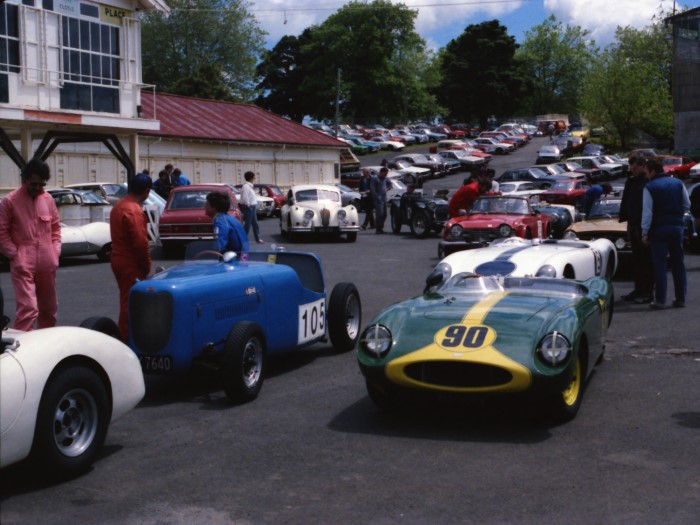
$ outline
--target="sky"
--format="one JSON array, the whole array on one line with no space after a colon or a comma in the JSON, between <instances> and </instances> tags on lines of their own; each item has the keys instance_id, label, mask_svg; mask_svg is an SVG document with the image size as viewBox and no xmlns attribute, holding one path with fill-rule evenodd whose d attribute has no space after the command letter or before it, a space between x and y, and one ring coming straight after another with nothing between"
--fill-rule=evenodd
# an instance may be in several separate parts
<instances>
[{"instance_id":1,"label":"sky","mask_svg":"<svg viewBox=\"0 0 700 525\"><path fill-rule=\"evenodd\" d=\"M565 25L579 26L590 31L592 37L601 48L613 42L615 29L619 25L641 28L649 24L661 4L669 14L674 6L674 0L400 0L391 0L417 10L416 30L426 42L429 49L437 50L461 34L468 25L498 19L520 43L525 39L527 31L543 22L548 16L553 15ZM262 28L268 33L266 47L271 48L285 35L299 36L305 28L322 23L326 18L349 2L341 0L250 0L250 11ZM680 0L677 5L692 8L700 6L700 0Z\"/></svg>"}]
</instances>

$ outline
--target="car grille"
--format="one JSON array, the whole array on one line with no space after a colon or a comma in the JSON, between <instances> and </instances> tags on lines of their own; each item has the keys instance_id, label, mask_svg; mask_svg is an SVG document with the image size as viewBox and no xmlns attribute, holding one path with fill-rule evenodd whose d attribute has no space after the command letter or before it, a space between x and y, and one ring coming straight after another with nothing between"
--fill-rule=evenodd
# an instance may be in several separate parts
<instances>
[{"instance_id":1,"label":"car grille","mask_svg":"<svg viewBox=\"0 0 700 525\"><path fill-rule=\"evenodd\" d=\"M478 388L491 387L508 384L512 379L512 374L506 370L494 366L477 363L446 361L428 361L409 365L404 368L404 373L407 377L425 384L445 387L462 388Z\"/></svg>"},{"instance_id":2,"label":"car grille","mask_svg":"<svg viewBox=\"0 0 700 525\"><path fill-rule=\"evenodd\" d=\"M491 241L499 238L499 235L497 229L491 228L484 229L464 229L462 235L462 239L466 241L475 241L484 240Z\"/></svg>"},{"instance_id":3,"label":"car grille","mask_svg":"<svg viewBox=\"0 0 700 525\"><path fill-rule=\"evenodd\" d=\"M129 323L130 331L138 351L145 353L158 353L165 348L169 340L172 327L173 313L173 298L168 292L147 293L132 291L129 300Z\"/></svg>"},{"instance_id":4,"label":"car grille","mask_svg":"<svg viewBox=\"0 0 700 525\"><path fill-rule=\"evenodd\" d=\"M446 222L449 218L448 204L447 203L441 204L436 205L434 210L435 214L435 220L439 222Z\"/></svg>"}]
</instances>

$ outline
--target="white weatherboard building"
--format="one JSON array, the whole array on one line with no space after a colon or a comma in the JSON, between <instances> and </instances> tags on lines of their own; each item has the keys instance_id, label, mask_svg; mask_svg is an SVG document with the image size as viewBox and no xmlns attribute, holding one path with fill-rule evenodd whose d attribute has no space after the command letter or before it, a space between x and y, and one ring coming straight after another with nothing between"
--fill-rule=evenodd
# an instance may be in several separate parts
<instances>
[{"instance_id":1,"label":"white weatherboard building","mask_svg":"<svg viewBox=\"0 0 700 525\"><path fill-rule=\"evenodd\" d=\"M141 44L139 11L158 10L167 15L169 8L162 0L6 0L0 7L0 189L18 186L20 168L33 156L44 158L52 170L52 185L99 181L124 182L135 172L149 167L153 178L167 162L179 166L193 182L242 182L242 174L248 170L256 171L260 182L276 183L285 187L294 184L332 181L338 177L342 142L252 106L156 94L152 86L142 85Z\"/></svg>"}]
</instances>

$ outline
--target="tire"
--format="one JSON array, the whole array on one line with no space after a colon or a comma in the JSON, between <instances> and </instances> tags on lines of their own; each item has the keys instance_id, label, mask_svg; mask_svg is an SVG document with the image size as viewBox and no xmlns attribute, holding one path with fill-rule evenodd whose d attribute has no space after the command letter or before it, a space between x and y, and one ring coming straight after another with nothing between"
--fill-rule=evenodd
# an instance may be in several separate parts
<instances>
[{"instance_id":1,"label":"tire","mask_svg":"<svg viewBox=\"0 0 700 525\"><path fill-rule=\"evenodd\" d=\"M104 262L108 262L111 260L112 244L108 243L100 249L101 250L97 253L97 257L99 261Z\"/></svg>"},{"instance_id":2,"label":"tire","mask_svg":"<svg viewBox=\"0 0 700 525\"><path fill-rule=\"evenodd\" d=\"M581 347L577 356L575 371L571 381L561 392L555 393L550 401L550 412L554 420L558 422L564 422L572 420L576 415L580 407L583 397L585 389L586 353L586 349Z\"/></svg>"},{"instance_id":3,"label":"tire","mask_svg":"<svg viewBox=\"0 0 700 525\"><path fill-rule=\"evenodd\" d=\"M525 234L525 239L530 240L533 238L532 232L529 227L528 229L527 227Z\"/></svg>"},{"instance_id":4,"label":"tire","mask_svg":"<svg viewBox=\"0 0 700 525\"><path fill-rule=\"evenodd\" d=\"M359 338L361 323L361 304L359 294L354 284L350 283L338 283L333 289L330 297L327 316L329 333L332 346L338 352L346 352L354 348Z\"/></svg>"},{"instance_id":5,"label":"tire","mask_svg":"<svg viewBox=\"0 0 700 525\"><path fill-rule=\"evenodd\" d=\"M347 234L347 238L348 242L356 242L357 236L357 232L348 232Z\"/></svg>"},{"instance_id":6,"label":"tire","mask_svg":"<svg viewBox=\"0 0 700 525\"><path fill-rule=\"evenodd\" d=\"M610 283L612 282L614 275L614 255L610 254L608 260L605 273L605 279Z\"/></svg>"},{"instance_id":7,"label":"tire","mask_svg":"<svg viewBox=\"0 0 700 525\"><path fill-rule=\"evenodd\" d=\"M107 317L94 316L86 319L80 323L79 327L85 328L99 332L115 338L121 341L121 335L117 324L111 319Z\"/></svg>"},{"instance_id":8,"label":"tire","mask_svg":"<svg viewBox=\"0 0 700 525\"><path fill-rule=\"evenodd\" d=\"M73 366L60 369L54 372L47 382L40 401L31 455L37 464L53 473L72 475L85 471L94 461L105 439L111 415L111 410L106 387L97 373L86 366Z\"/></svg>"},{"instance_id":9,"label":"tire","mask_svg":"<svg viewBox=\"0 0 700 525\"><path fill-rule=\"evenodd\" d=\"M391 216L391 224L392 232L395 234L399 234L401 230L402 226L401 219L402 218L398 217L396 213L392 213Z\"/></svg>"},{"instance_id":10,"label":"tire","mask_svg":"<svg viewBox=\"0 0 700 525\"><path fill-rule=\"evenodd\" d=\"M264 335L262 329L255 323L244 321L235 324L229 332L224 345L224 352L221 370L221 377L224 391L231 402L243 403L254 400L258 396L263 384L266 365L266 355Z\"/></svg>"},{"instance_id":11,"label":"tire","mask_svg":"<svg viewBox=\"0 0 700 525\"><path fill-rule=\"evenodd\" d=\"M416 212L412 217L410 226L411 230L415 237L420 238L424 238L432 231L429 227L429 220L427 216L424 212Z\"/></svg>"}]
</instances>

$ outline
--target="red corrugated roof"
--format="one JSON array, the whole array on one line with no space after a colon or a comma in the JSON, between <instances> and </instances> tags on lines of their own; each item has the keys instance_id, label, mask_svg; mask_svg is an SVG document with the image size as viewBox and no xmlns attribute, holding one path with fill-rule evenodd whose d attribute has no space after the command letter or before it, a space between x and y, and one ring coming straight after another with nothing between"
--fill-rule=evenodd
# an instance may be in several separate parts
<instances>
[{"instance_id":1,"label":"red corrugated roof","mask_svg":"<svg viewBox=\"0 0 700 525\"><path fill-rule=\"evenodd\" d=\"M327 135L252 105L210 100L166 94L157 94L141 92L142 117L148 119L155 118L160 121L160 131L140 131L139 135L152 135L164 137L256 143L266 143L323 147L348 147L346 144Z\"/></svg>"}]
</instances>

